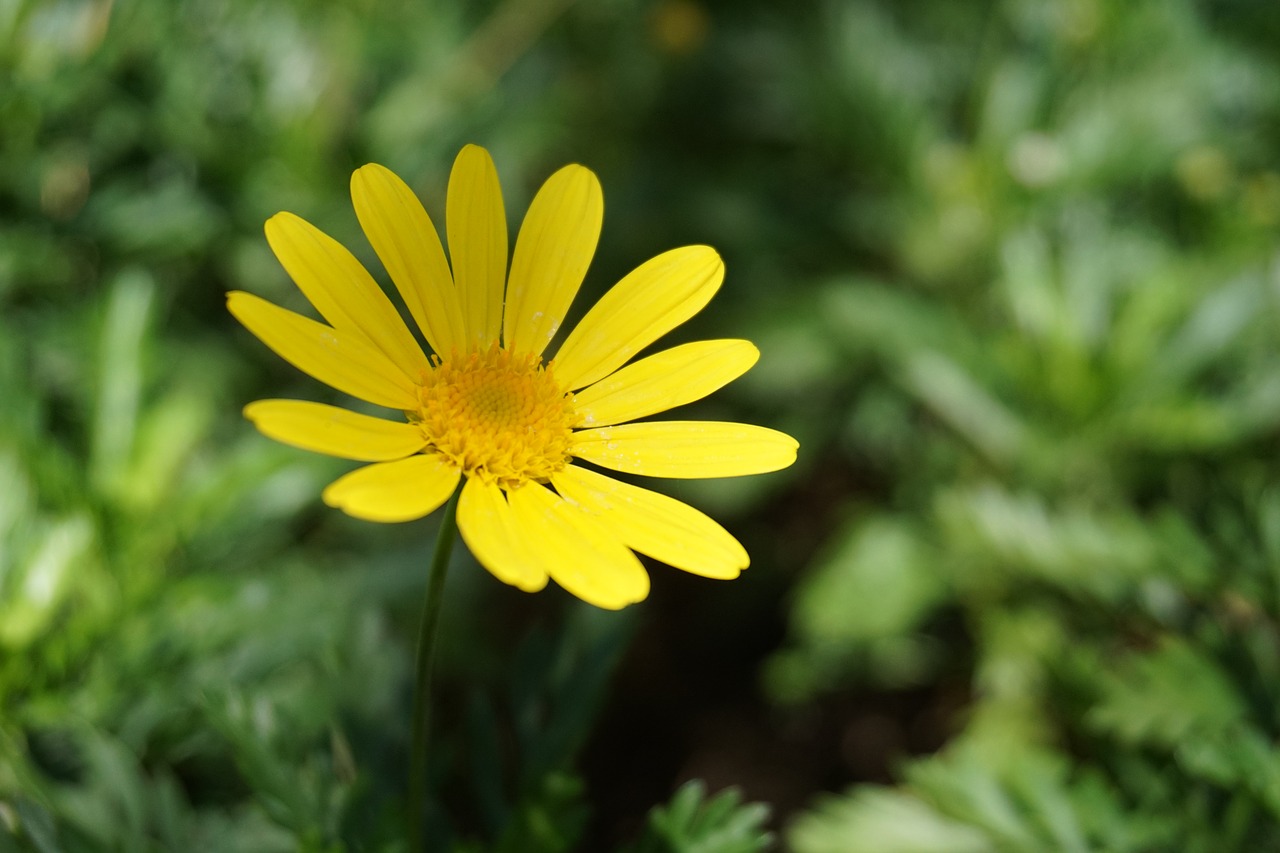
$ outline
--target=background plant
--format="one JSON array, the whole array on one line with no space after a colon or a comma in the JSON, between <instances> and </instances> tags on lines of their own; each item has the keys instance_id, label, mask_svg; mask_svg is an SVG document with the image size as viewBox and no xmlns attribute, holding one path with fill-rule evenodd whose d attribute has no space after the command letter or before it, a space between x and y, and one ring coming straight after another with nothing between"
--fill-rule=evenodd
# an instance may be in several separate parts
<instances>
[{"instance_id":1,"label":"background plant","mask_svg":"<svg viewBox=\"0 0 1280 853\"><path fill-rule=\"evenodd\" d=\"M576 159L601 175L607 223L582 306L638 262L673 244L709 242L727 258L727 287L684 335L752 337L763 349L761 365L699 412L776 425L802 440L800 466L757 482L690 484L683 494L743 535L755 565L730 586L655 571L652 600L616 617L500 588L460 557L450 575L441 678L438 850L761 850L767 801L785 845L798 851L1259 850L1278 844L1276 567L1280 558L1275 234L1280 223L1280 17L1268 0L1047 0L767 3L615 0L478 3L27 2L0 8L0 800L0 842L43 850L379 850L397 839L412 637L432 524L369 528L324 509L313 497L342 464L271 445L238 417L244 401L316 389L237 331L221 304L238 286L298 306L259 229L280 208L302 213L370 261L344 191L352 167L378 160L406 177L439 218L450 159L464 142L483 142L501 166L510 211L555 167ZM676 787L691 776L744 787L746 798Z\"/></svg>"}]
</instances>

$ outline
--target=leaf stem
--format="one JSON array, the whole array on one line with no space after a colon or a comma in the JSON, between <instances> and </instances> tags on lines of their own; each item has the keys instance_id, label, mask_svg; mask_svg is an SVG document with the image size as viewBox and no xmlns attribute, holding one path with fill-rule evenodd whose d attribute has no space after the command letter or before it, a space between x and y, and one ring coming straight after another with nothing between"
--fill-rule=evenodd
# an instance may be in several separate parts
<instances>
[{"instance_id":1,"label":"leaf stem","mask_svg":"<svg viewBox=\"0 0 1280 853\"><path fill-rule=\"evenodd\" d=\"M461 488L447 502L437 535L423 606L416 655L416 676L412 712L412 737L407 812L410 853L424 853L423 814L427 776L427 750L430 716L430 689L436 635L449 560L456 537L456 510Z\"/></svg>"}]
</instances>

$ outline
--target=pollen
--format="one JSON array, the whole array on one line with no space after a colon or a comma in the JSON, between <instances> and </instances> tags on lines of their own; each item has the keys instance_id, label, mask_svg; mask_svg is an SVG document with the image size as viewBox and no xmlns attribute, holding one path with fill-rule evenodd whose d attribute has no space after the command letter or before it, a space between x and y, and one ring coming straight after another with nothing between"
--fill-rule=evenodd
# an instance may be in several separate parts
<instances>
[{"instance_id":1,"label":"pollen","mask_svg":"<svg viewBox=\"0 0 1280 853\"><path fill-rule=\"evenodd\" d=\"M487 349L433 358L433 369L424 372L419 390L419 411L407 413L416 422L428 441L427 453L434 451L461 470L468 477L477 477L510 490L532 480L544 482L570 462L571 425L575 417L574 398L556 383L551 366L536 355L512 353L495 344Z\"/></svg>"}]
</instances>

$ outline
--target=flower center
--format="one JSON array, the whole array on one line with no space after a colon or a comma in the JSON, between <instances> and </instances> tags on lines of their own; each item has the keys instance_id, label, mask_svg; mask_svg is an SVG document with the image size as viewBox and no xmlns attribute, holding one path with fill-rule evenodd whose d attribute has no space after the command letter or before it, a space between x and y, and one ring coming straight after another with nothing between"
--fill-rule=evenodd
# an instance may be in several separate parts
<instances>
[{"instance_id":1,"label":"flower center","mask_svg":"<svg viewBox=\"0 0 1280 853\"><path fill-rule=\"evenodd\" d=\"M508 490L532 480L544 481L568 463L574 408L572 394L566 394L555 382L550 365L543 365L540 356L507 352L495 343L488 350L475 350L460 355L456 351L442 360L434 356L435 369L424 373L419 392L419 411L409 413L429 442L429 447L458 467L467 476L495 483Z\"/></svg>"}]
</instances>

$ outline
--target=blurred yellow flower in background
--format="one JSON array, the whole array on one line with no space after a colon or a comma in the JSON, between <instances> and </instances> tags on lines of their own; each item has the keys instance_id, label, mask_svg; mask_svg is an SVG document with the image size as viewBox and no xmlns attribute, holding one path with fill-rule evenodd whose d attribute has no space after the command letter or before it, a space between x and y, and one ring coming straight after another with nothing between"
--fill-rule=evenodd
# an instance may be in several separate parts
<instances>
[{"instance_id":1,"label":"blurred yellow flower in background","mask_svg":"<svg viewBox=\"0 0 1280 853\"><path fill-rule=\"evenodd\" d=\"M281 263L326 323L317 322L239 290L227 295L230 312L278 355L313 377L360 400L404 412L398 422L309 401L265 400L248 404L244 413L266 436L304 449L371 464L343 476L323 491L325 502L363 520L394 522L424 517L445 503L465 477L457 508L458 529L477 560L502 581L532 592L553 580L586 602L612 610L646 598L650 579L633 550L694 574L728 580L748 565L746 550L714 520L675 499L603 475L578 463L655 478L735 477L783 469L794 461L798 443L788 435L758 426L720 422L635 420L703 398L743 374L755 363L759 352L746 340L699 341L667 349L628 364L633 356L705 307L723 280L723 263L713 248L692 245L662 253L625 276L591 309L548 361L542 354L555 336L587 271L600 234L603 197L596 175L580 165L565 166L546 181L533 200L519 233L507 276L507 225L497 174L487 150L469 144L455 160L446 197L448 260L433 223L409 187L385 167L367 164L352 175L352 198L361 225L434 355L428 356L368 271L340 244L294 214L279 213L266 223L267 239Z\"/></svg>"}]
</instances>

